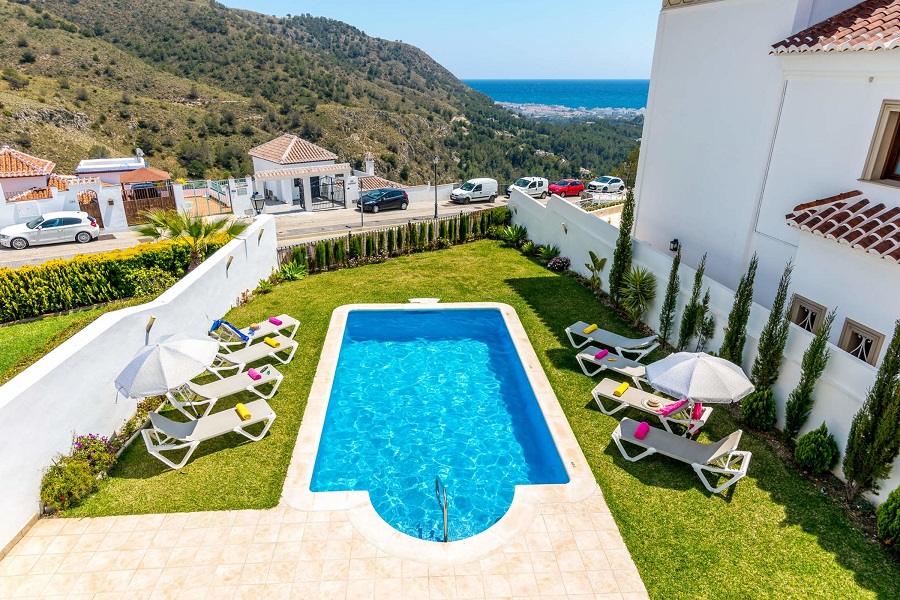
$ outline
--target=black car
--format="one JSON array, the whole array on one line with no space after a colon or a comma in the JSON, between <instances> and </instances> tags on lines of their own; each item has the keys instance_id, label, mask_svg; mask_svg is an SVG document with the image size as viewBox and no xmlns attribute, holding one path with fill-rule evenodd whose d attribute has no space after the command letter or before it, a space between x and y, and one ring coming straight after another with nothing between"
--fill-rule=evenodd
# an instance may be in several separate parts
<instances>
[{"instance_id":1,"label":"black car","mask_svg":"<svg viewBox=\"0 0 900 600\"><path fill-rule=\"evenodd\" d=\"M381 188L369 191L362 195L359 201L357 201L357 206L362 205L364 210L376 213L383 209L396 208L404 210L408 207L409 201L408 195L405 191L394 188Z\"/></svg>"}]
</instances>

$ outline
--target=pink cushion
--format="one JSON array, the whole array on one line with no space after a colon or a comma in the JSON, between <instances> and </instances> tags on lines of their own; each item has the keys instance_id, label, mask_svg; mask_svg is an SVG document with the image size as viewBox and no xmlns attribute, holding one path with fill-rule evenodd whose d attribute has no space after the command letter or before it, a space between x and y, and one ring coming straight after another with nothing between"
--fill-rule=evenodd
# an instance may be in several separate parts
<instances>
[{"instance_id":1,"label":"pink cushion","mask_svg":"<svg viewBox=\"0 0 900 600\"><path fill-rule=\"evenodd\" d=\"M282 325L283 321L275 317L271 317L267 320L272 324L278 326Z\"/></svg>"},{"instance_id":2,"label":"pink cushion","mask_svg":"<svg viewBox=\"0 0 900 600\"><path fill-rule=\"evenodd\" d=\"M687 400L682 400L665 406L658 410L657 412L665 417L667 417L681 409L685 405L687 404Z\"/></svg>"},{"instance_id":3,"label":"pink cushion","mask_svg":"<svg viewBox=\"0 0 900 600\"><path fill-rule=\"evenodd\" d=\"M692 414L692 420L698 420L702 418L703 412L703 407L702 403L697 402L694 406Z\"/></svg>"},{"instance_id":4,"label":"pink cushion","mask_svg":"<svg viewBox=\"0 0 900 600\"><path fill-rule=\"evenodd\" d=\"M252 368L251 368L249 369L248 369L247 373L252 380L256 381L261 380L262 376L256 369Z\"/></svg>"},{"instance_id":5,"label":"pink cushion","mask_svg":"<svg viewBox=\"0 0 900 600\"><path fill-rule=\"evenodd\" d=\"M649 424L646 422L641 422L636 429L634 437L641 440L645 438L646 434L649 432L650 428Z\"/></svg>"},{"instance_id":6,"label":"pink cushion","mask_svg":"<svg viewBox=\"0 0 900 600\"><path fill-rule=\"evenodd\" d=\"M603 358L609 354L608 350L605 349L601 350L596 354L594 355L595 359L599 360Z\"/></svg>"}]
</instances>

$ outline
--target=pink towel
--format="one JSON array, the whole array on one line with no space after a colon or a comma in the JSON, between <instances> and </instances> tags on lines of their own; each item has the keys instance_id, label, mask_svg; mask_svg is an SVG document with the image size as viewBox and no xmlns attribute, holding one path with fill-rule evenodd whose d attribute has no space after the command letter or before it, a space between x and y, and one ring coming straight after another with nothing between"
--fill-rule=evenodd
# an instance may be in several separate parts
<instances>
[{"instance_id":1,"label":"pink towel","mask_svg":"<svg viewBox=\"0 0 900 600\"><path fill-rule=\"evenodd\" d=\"M609 354L608 350L604 349L598 352L594 357L595 359L600 360Z\"/></svg>"},{"instance_id":2,"label":"pink towel","mask_svg":"<svg viewBox=\"0 0 900 600\"><path fill-rule=\"evenodd\" d=\"M271 317L267 320L272 324L278 326L282 325L283 324L282 320L281 320L276 317Z\"/></svg>"},{"instance_id":3,"label":"pink towel","mask_svg":"<svg viewBox=\"0 0 900 600\"><path fill-rule=\"evenodd\" d=\"M249 369L248 369L247 373L252 380L256 381L261 380L262 376L256 369L252 368L251 368Z\"/></svg>"},{"instance_id":4,"label":"pink towel","mask_svg":"<svg viewBox=\"0 0 900 600\"><path fill-rule=\"evenodd\" d=\"M637 439L643 440L648 432L649 432L650 428L649 424L646 422L641 422L636 429L634 436Z\"/></svg>"},{"instance_id":5,"label":"pink towel","mask_svg":"<svg viewBox=\"0 0 900 600\"><path fill-rule=\"evenodd\" d=\"M685 405L687 404L687 400L682 400L665 406L657 411L660 414L665 417L667 417L681 409Z\"/></svg>"},{"instance_id":6,"label":"pink towel","mask_svg":"<svg viewBox=\"0 0 900 600\"><path fill-rule=\"evenodd\" d=\"M694 406L692 414L692 420L698 420L702 417L703 411L703 407L702 403L697 402Z\"/></svg>"}]
</instances>

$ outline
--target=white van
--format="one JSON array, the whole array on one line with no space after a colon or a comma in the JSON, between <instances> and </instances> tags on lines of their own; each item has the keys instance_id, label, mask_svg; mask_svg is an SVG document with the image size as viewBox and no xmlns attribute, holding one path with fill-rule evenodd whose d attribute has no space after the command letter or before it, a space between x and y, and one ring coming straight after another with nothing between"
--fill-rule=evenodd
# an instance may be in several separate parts
<instances>
[{"instance_id":1,"label":"white van","mask_svg":"<svg viewBox=\"0 0 900 600\"><path fill-rule=\"evenodd\" d=\"M517 188L530 196L543 199L547 197L549 184L547 179L538 177L522 177L513 184L508 187L506 191L507 197L511 194L512 188Z\"/></svg>"},{"instance_id":2,"label":"white van","mask_svg":"<svg viewBox=\"0 0 900 600\"><path fill-rule=\"evenodd\" d=\"M458 188L452 190L450 198L453 202L467 204L472 201L485 200L492 202L496 199L498 188L498 184L495 179L487 178L477 178L468 181Z\"/></svg>"}]
</instances>

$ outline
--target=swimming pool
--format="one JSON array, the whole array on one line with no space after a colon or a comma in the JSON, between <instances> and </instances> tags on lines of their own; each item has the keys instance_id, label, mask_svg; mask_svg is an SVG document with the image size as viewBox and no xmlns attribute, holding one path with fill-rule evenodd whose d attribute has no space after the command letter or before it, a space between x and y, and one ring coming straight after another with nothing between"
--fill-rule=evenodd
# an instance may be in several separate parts
<instances>
[{"instance_id":1,"label":"swimming pool","mask_svg":"<svg viewBox=\"0 0 900 600\"><path fill-rule=\"evenodd\" d=\"M449 540L465 539L486 530L503 517L511 505L516 485L564 484L570 481L501 312L497 308L438 309L352 310L348 312L309 489L313 492L367 491L375 511L392 527L415 538L436 541L443 539L443 514L435 493L435 478L439 476L448 491Z\"/></svg>"}]
</instances>

